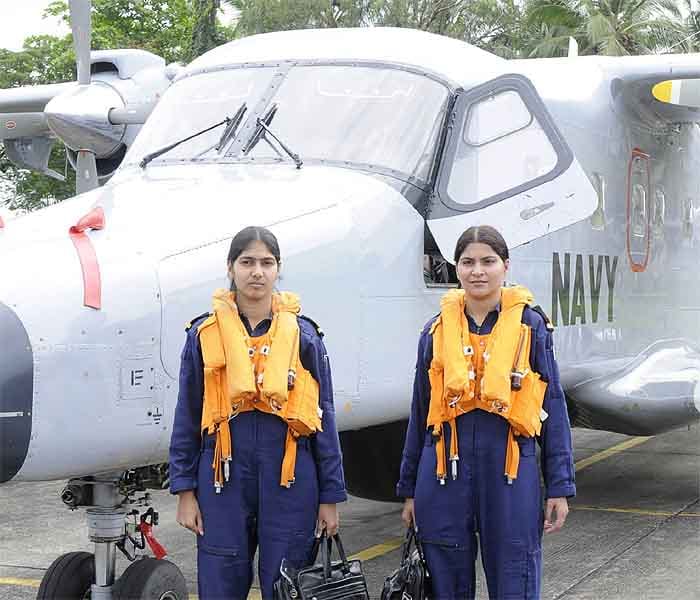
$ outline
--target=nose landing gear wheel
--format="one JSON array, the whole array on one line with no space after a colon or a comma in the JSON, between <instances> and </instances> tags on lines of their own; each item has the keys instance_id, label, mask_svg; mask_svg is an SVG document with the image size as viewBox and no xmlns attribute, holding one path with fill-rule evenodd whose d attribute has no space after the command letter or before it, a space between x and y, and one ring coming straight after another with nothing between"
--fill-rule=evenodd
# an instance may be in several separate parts
<instances>
[{"instance_id":1,"label":"nose landing gear wheel","mask_svg":"<svg viewBox=\"0 0 700 600\"><path fill-rule=\"evenodd\" d=\"M186 582L180 570L171 562L164 560L159 560L148 557L140 559L128 566L124 572L114 585L113 592L113 600L187 600L188 596Z\"/></svg>"},{"instance_id":2,"label":"nose landing gear wheel","mask_svg":"<svg viewBox=\"0 0 700 600\"><path fill-rule=\"evenodd\" d=\"M94 554L86 552L70 552L59 557L52 563L42 579L37 595L37 600L86 600L90 598L91 585L95 578Z\"/></svg>"}]
</instances>

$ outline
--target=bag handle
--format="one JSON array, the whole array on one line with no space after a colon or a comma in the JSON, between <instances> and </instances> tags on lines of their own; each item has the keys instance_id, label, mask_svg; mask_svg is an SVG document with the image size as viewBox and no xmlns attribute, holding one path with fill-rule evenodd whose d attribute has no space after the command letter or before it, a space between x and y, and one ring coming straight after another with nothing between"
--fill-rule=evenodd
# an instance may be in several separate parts
<instances>
[{"instance_id":1,"label":"bag handle","mask_svg":"<svg viewBox=\"0 0 700 600\"><path fill-rule=\"evenodd\" d=\"M308 566L313 566L316 562L318 555L322 539L322 536L315 536L313 545L311 550Z\"/></svg>"},{"instance_id":2,"label":"bag handle","mask_svg":"<svg viewBox=\"0 0 700 600\"><path fill-rule=\"evenodd\" d=\"M349 574L350 568L345 551L340 537L338 533L337 533L332 536L332 538L335 542L338 552L340 558L342 563L342 569L345 574Z\"/></svg>"},{"instance_id":3,"label":"bag handle","mask_svg":"<svg viewBox=\"0 0 700 600\"><path fill-rule=\"evenodd\" d=\"M401 564L405 564L410 554L411 545L416 541L415 534L415 530L413 526L409 526L406 531L405 538L403 545Z\"/></svg>"},{"instance_id":4,"label":"bag handle","mask_svg":"<svg viewBox=\"0 0 700 600\"><path fill-rule=\"evenodd\" d=\"M332 545L331 538L329 538L324 530L320 539L321 545L322 559L324 582L328 582L331 578L331 559Z\"/></svg>"}]
</instances>

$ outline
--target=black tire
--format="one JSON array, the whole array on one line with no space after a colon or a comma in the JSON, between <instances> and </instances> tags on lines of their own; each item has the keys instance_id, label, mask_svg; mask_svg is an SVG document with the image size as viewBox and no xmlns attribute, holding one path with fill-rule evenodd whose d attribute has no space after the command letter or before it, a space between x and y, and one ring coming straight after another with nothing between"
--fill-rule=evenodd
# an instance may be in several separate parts
<instances>
[{"instance_id":1,"label":"black tire","mask_svg":"<svg viewBox=\"0 0 700 600\"><path fill-rule=\"evenodd\" d=\"M37 600L82 600L90 598L90 589L95 580L94 554L86 552L71 552L58 557L51 565L43 577L37 595Z\"/></svg>"},{"instance_id":2,"label":"black tire","mask_svg":"<svg viewBox=\"0 0 700 600\"><path fill-rule=\"evenodd\" d=\"M128 566L116 583L113 589L113 600L188 600L187 586L184 577L178 568L172 562L147 557L138 560Z\"/></svg>"}]
</instances>

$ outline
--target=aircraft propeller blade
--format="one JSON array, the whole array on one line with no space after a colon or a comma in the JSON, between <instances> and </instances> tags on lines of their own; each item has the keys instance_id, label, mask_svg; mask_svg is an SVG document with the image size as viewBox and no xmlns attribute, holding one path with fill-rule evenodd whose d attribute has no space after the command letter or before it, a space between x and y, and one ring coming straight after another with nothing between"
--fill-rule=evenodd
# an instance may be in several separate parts
<instances>
[{"instance_id":1,"label":"aircraft propeller blade","mask_svg":"<svg viewBox=\"0 0 700 600\"><path fill-rule=\"evenodd\" d=\"M50 133L47 122L46 116L41 112L27 112L23 113L0 113L0 140L7 139L26 138L42 136Z\"/></svg>"},{"instance_id":2,"label":"aircraft propeller blade","mask_svg":"<svg viewBox=\"0 0 700 600\"><path fill-rule=\"evenodd\" d=\"M76 57L78 80L79 84L89 84L91 67L90 57L91 43L91 0L69 0L70 20Z\"/></svg>"},{"instance_id":3,"label":"aircraft propeller blade","mask_svg":"<svg viewBox=\"0 0 700 600\"><path fill-rule=\"evenodd\" d=\"M94 153L88 150L81 150L77 153L76 166L76 193L80 194L99 187L95 156Z\"/></svg>"}]
</instances>

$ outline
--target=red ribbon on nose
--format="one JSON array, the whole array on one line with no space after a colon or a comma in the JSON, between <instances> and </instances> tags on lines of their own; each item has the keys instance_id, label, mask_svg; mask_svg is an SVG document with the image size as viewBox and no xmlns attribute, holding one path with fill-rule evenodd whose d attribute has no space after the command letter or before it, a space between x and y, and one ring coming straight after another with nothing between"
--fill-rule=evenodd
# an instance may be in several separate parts
<instances>
[{"instance_id":1,"label":"red ribbon on nose","mask_svg":"<svg viewBox=\"0 0 700 600\"><path fill-rule=\"evenodd\" d=\"M69 232L70 237L76 249L81 266L84 286L84 305L96 309L101 309L101 281L99 265L94 247L86 232L90 230L102 230L105 226L105 217L103 207L95 207L78 221L74 226L70 227Z\"/></svg>"}]
</instances>

